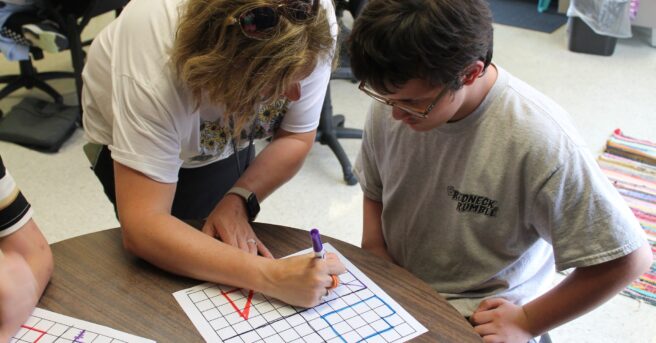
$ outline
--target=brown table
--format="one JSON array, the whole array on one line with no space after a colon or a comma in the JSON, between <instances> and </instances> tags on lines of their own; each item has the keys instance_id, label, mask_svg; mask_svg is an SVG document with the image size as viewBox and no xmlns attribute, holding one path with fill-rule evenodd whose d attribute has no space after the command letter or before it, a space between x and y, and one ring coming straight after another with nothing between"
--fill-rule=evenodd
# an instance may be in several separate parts
<instances>
[{"instance_id":1,"label":"brown table","mask_svg":"<svg viewBox=\"0 0 656 343\"><path fill-rule=\"evenodd\" d=\"M172 295L176 291L199 285L200 281L174 275L159 269L125 252L122 246L120 229L111 229L66 240L52 245L55 262L55 268L51 281L38 306L56 312L162 342L203 342L202 338ZM481 342L480 338L462 316L426 284L398 266L378 258L353 245L324 236L324 242L329 242L392 297L430 331L413 340L417 342ZM278 258L310 247L309 233L305 231L274 225L255 223L254 227L257 235Z\"/></svg>"}]
</instances>

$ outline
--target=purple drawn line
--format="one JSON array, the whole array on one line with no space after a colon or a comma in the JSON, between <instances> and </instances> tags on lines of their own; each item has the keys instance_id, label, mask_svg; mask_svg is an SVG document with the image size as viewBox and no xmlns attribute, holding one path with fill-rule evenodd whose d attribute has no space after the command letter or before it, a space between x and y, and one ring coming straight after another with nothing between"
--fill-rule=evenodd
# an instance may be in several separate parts
<instances>
[{"instance_id":1,"label":"purple drawn line","mask_svg":"<svg viewBox=\"0 0 656 343\"><path fill-rule=\"evenodd\" d=\"M75 336L72 343L83 343L83 342L79 340L82 339L84 335L86 330L82 330L77 336Z\"/></svg>"},{"instance_id":2,"label":"purple drawn line","mask_svg":"<svg viewBox=\"0 0 656 343\"><path fill-rule=\"evenodd\" d=\"M351 283L350 283L345 282L341 283L341 285L348 286L354 286L363 287L364 289L363 284L359 283L361 284Z\"/></svg>"}]
</instances>

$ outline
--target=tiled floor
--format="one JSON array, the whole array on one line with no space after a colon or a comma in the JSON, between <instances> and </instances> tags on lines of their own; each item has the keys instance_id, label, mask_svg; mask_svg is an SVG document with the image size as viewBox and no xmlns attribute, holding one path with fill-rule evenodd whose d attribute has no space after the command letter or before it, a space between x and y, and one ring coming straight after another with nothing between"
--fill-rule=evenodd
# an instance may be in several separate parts
<instances>
[{"instance_id":1,"label":"tiled floor","mask_svg":"<svg viewBox=\"0 0 656 343\"><path fill-rule=\"evenodd\" d=\"M620 41L613 56L607 57L572 53L567 50L566 31L564 27L551 35L503 26L495 26L495 62L553 98L572 114L573 120L584 136L592 153L599 154L612 129L621 128L629 135L656 140L656 48L649 47L644 36ZM0 154L36 210L35 218L51 243L82 234L118 226L111 207L90 170L81 149L84 142L82 133L79 129L57 154L38 153L9 143L0 142ZM320 227L323 233L358 245L361 237L361 208L362 194L358 186L348 186L343 183L339 165L328 148L317 144L311 152L299 174L264 202L259 220L301 228ZM640 303L622 296L617 296L598 309L553 331L552 336L555 342L656 342L656 307ZM332 81L332 88L335 111L346 115L348 127L362 127L368 99L358 91L356 85L346 81ZM69 68L68 54L49 55L37 64L41 70ZM341 140L351 160L356 157L360 140ZM65 92L68 100L74 101L72 81L57 81L54 86ZM0 102L0 109L6 111L28 92L22 92ZM0 75L16 71L16 64L1 60ZM95 21L87 34L93 35L94 30L106 23L107 17Z\"/></svg>"}]
</instances>

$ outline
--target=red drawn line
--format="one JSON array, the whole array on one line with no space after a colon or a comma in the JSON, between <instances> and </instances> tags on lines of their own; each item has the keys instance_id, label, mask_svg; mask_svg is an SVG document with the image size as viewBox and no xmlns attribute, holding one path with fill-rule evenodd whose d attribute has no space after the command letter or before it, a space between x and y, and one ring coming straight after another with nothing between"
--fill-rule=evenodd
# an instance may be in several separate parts
<instances>
[{"instance_id":1,"label":"red drawn line","mask_svg":"<svg viewBox=\"0 0 656 343\"><path fill-rule=\"evenodd\" d=\"M40 333L40 336L32 343L36 343L48 332L40 330L33 327L30 327L25 325L21 325L21 327L30 330L35 331L39 333Z\"/></svg>"},{"instance_id":2,"label":"red drawn line","mask_svg":"<svg viewBox=\"0 0 656 343\"><path fill-rule=\"evenodd\" d=\"M244 320L248 320L252 299L254 294L252 290L250 290L247 299L246 303L243 310L240 310L237 306L229 296L228 294L232 293L236 291L240 291L242 289L236 288L226 292L225 293L222 289L221 294L228 300L231 305L238 313Z\"/></svg>"}]
</instances>

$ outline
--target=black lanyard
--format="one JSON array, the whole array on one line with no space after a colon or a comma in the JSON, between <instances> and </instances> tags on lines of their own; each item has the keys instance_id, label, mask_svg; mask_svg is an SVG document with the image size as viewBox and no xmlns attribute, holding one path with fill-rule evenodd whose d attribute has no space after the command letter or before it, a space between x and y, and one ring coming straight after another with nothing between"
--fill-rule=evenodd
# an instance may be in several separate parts
<instances>
[{"instance_id":1,"label":"black lanyard","mask_svg":"<svg viewBox=\"0 0 656 343\"><path fill-rule=\"evenodd\" d=\"M255 117L249 133L249 143L247 151L247 159L244 167L244 171L247 169L250 163L250 157L252 146L253 148L254 132L256 127L257 117ZM233 135L232 140L233 149L236 161L237 172L237 176L240 177L242 173L241 168L239 153L237 146L237 142Z\"/></svg>"}]
</instances>

